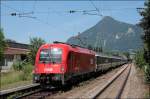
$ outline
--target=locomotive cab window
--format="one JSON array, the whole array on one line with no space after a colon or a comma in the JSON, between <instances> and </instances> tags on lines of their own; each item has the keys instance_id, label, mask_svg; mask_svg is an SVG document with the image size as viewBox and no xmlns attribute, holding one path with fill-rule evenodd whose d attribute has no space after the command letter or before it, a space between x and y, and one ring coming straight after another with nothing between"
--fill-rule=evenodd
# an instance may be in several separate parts
<instances>
[{"instance_id":1,"label":"locomotive cab window","mask_svg":"<svg viewBox=\"0 0 150 99\"><path fill-rule=\"evenodd\" d=\"M50 52L51 60L52 63L61 63L62 59L61 56L62 58L62 50L59 48L52 48Z\"/></svg>"},{"instance_id":2,"label":"locomotive cab window","mask_svg":"<svg viewBox=\"0 0 150 99\"><path fill-rule=\"evenodd\" d=\"M41 50L40 54L40 58L38 59L42 62L50 62L49 50L48 49L44 49L42 50Z\"/></svg>"},{"instance_id":3,"label":"locomotive cab window","mask_svg":"<svg viewBox=\"0 0 150 99\"><path fill-rule=\"evenodd\" d=\"M46 62L50 63L54 63L52 64L57 63L61 63L62 57L61 59L62 55L62 50L59 48L52 48L50 49L42 49L40 53L40 57L39 58L40 62L43 62L48 63Z\"/></svg>"}]
</instances>

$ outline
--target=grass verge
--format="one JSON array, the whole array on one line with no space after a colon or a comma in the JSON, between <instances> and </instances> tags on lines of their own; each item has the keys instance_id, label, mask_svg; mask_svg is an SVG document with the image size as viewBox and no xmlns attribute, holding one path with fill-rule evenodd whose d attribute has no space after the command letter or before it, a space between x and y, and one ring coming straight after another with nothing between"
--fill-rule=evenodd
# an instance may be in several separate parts
<instances>
[{"instance_id":1,"label":"grass verge","mask_svg":"<svg viewBox=\"0 0 150 99\"><path fill-rule=\"evenodd\" d=\"M31 79L32 81L32 75L29 75L31 76L27 78L29 79L24 80L23 78L24 72L20 71L10 71L12 72L2 73L1 72L0 85L0 90L2 90L15 87L27 84L32 83Z\"/></svg>"}]
</instances>

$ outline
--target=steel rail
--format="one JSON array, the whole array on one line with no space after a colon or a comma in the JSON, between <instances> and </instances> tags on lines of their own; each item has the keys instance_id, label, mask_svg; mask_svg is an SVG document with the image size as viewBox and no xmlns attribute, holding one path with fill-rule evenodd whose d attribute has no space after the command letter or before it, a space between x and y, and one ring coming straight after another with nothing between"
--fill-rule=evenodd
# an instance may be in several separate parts
<instances>
[{"instance_id":1,"label":"steel rail","mask_svg":"<svg viewBox=\"0 0 150 99\"><path fill-rule=\"evenodd\" d=\"M23 86L15 88L4 90L0 91L0 97L1 99L9 97L11 95L13 95L17 93L25 92L28 93L26 91L30 92L29 91L30 89L30 91L34 89L35 91L35 89L39 89L40 88L40 84L31 84L29 85Z\"/></svg>"},{"instance_id":2,"label":"steel rail","mask_svg":"<svg viewBox=\"0 0 150 99\"><path fill-rule=\"evenodd\" d=\"M111 78L110 79L104 86L102 86L100 90L96 93L89 97L90 98L95 99L109 87L121 74L126 70L129 65L129 64L124 68L123 68L118 72L117 73L116 75L115 75ZM120 93L115 97L118 98L120 97L122 92L118 92ZM126 80L127 82L127 78L128 78L127 76L124 82L125 83ZM129 76L130 70L129 71L127 75L128 76ZM123 88L121 88L120 91L123 91ZM130 68L131 70L131 65ZM125 87L125 84L123 84L124 85ZM123 86L122 85L122 87L123 87Z\"/></svg>"},{"instance_id":3,"label":"steel rail","mask_svg":"<svg viewBox=\"0 0 150 99\"><path fill-rule=\"evenodd\" d=\"M31 91L30 93L18 97L16 99L25 98L25 99L45 99L47 97L58 92L59 91L59 89L57 89L56 87L49 87L49 88L44 88L44 89L41 89L38 91L32 93ZM30 94L31 93L31 94Z\"/></svg>"},{"instance_id":4,"label":"steel rail","mask_svg":"<svg viewBox=\"0 0 150 99\"><path fill-rule=\"evenodd\" d=\"M125 79L122 85L120 86L122 86L119 91L116 97L116 99L120 99L123 91L127 82L129 76L131 71L131 65L129 69L129 70Z\"/></svg>"}]
</instances>

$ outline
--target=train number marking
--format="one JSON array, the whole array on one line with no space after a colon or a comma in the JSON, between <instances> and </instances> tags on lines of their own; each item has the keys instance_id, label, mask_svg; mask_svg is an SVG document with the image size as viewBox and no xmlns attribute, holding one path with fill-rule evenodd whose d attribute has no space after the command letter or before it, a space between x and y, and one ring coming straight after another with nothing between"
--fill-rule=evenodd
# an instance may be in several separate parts
<instances>
[{"instance_id":1,"label":"train number marking","mask_svg":"<svg viewBox=\"0 0 150 99\"><path fill-rule=\"evenodd\" d=\"M53 71L53 68L45 68L44 71L48 71L49 72Z\"/></svg>"}]
</instances>

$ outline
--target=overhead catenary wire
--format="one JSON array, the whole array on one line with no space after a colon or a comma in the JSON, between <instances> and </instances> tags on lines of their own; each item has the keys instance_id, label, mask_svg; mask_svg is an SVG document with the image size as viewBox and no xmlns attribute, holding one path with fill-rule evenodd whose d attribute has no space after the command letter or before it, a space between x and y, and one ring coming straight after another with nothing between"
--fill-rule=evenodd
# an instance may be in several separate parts
<instances>
[{"instance_id":1,"label":"overhead catenary wire","mask_svg":"<svg viewBox=\"0 0 150 99\"><path fill-rule=\"evenodd\" d=\"M100 12L100 11L95 5L92 0L90 0L90 1L92 5L97 11L99 16L103 16Z\"/></svg>"},{"instance_id":2,"label":"overhead catenary wire","mask_svg":"<svg viewBox=\"0 0 150 99\"><path fill-rule=\"evenodd\" d=\"M95 9L89 10L91 9L87 10L75 10L61 11L56 11L52 10L51 12L48 8L48 11L43 12L45 11L39 12L40 11L35 11L37 2L37 0L34 0L33 7L32 11L28 12L18 10L4 3L0 3L7 8L12 9L10 10L16 11L9 14L4 14L7 15L16 16L20 17L24 17L36 19L37 17L31 15L40 14L47 14L49 16L50 13L58 13L59 14L63 12L64 13L82 13L84 15L95 15L102 16L102 13L101 15L100 11L95 5L92 0L90 0L91 3L94 8ZM106 10L108 9L104 9L102 10ZM115 9L113 10L117 10L119 9ZM44 22L45 23L48 21Z\"/></svg>"},{"instance_id":3,"label":"overhead catenary wire","mask_svg":"<svg viewBox=\"0 0 150 99\"><path fill-rule=\"evenodd\" d=\"M32 15L35 14L45 14L49 15L51 13L55 13L59 14L63 12L66 13L78 13L76 12L81 13L84 15L95 15L102 16L102 13L101 15L100 11L95 5L92 0L90 0L90 1L92 5L95 9L93 10L76 10L62 11L53 11L55 10L51 11L50 10L43 12L45 11L41 12L37 11L38 12L35 11L37 2L37 0L34 0L32 12ZM22 12L23 12L25 11L20 11L14 8L3 3L1 3L2 5L6 7L19 13L21 13L21 15L23 15ZM111 9L112 13L114 10L116 10L114 11L122 9L122 10L125 9L123 10L132 9L137 9L135 8L118 8L120 9ZM108 9L101 9L105 11L108 10L110 9ZM27 15L25 16L26 15L22 16L20 17L28 17ZM36 17L30 16L29 17L32 18L33 17L34 18ZM5 14L5 16L8 15L10 14Z\"/></svg>"},{"instance_id":4,"label":"overhead catenary wire","mask_svg":"<svg viewBox=\"0 0 150 99\"><path fill-rule=\"evenodd\" d=\"M48 26L50 26L54 28L56 26L52 26L52 24L50 24L46 21L44 21L41 19L37 17L31 16L31 15L35 14L34 10L29 12L21 11L14 8L3 3L3 7L4 6L9 9L15 11L4 15L14 16L18 16L20 19L22 17L27 18L31 18L36 21L40 23L44 24ZM65 31L67 30L62 29Z\"/></svg>"},{"instance_id":5,"label":"overhead catenary wire","mask_svg":"<svg viewBox=\"0 0 150 99\"><path fill-rule=\"evenodd\" d=\"M33 10L32 12L28 12L20 11L14 8L3 3L2 3L4 7L5 7L11 10L16 11L9 14L8 15L21 17L25 17L32 18L37 18L35 17L30 15L34 14Z\"/></svg>"}]
</instances>

